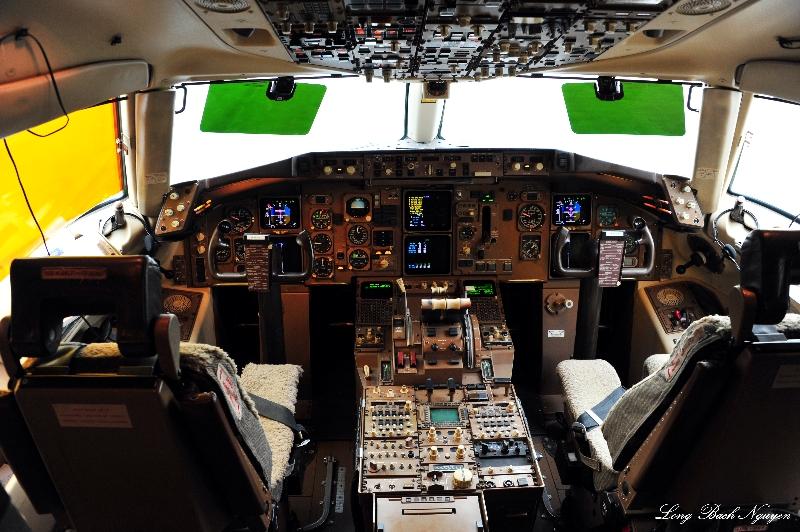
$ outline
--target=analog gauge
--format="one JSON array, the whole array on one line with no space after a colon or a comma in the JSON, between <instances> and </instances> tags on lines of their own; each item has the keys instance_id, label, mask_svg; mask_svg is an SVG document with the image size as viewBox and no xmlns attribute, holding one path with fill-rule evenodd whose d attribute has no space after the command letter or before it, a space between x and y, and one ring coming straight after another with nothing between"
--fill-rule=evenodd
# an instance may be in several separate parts
<instances>
[{"instance_id":1,"label":"analog gauge","mask_svg":"<svg viewBox=\"0 0 800 532\"><path fill-rule=\"evenodd\" d=\"M351 268L360 270L366 268L369 263L369 256L366 250L360 249L355 249L349 253L349 263Z\"/></svg>"},{"instance_id":2,"label":"analog gauge","mask_svg":"<svg viewBox=\"0 0 800 532\"><path fill-rule=\"evenodd\" d=\"M330 229L332 224L332 213L330 209L318 209L313 211L311 215L311 224L315 229L324 230Z\"/></svg>"},{"instance_id":3,"label":"analog gauge","mask_svg":"<svg viewBox=\"0 0 800 532\"><path fill-rule=\"evenodd\" d=\"M245 244L243 239L236 239L234 242L234 246L235 260L238 262L245 262Z\"/></svg>"},{"instance_id":4,"label":"analog gauge","mask_svg":"<svg viewBox=\"0 0 800 532\"><path fill-rule=\"evenodd\" d=\"M360 246L366 244L369 238L369 233L366 227L362 225L354 225L349 228L348 233L348 238L350 242L354 245Z\"/></svg>"},{"instance_id":5,"label":"analog gauge","mask_svg":"<svg viewBox=\"0 0 800 532\"><path fill-rule=\"evenodd\" d=\"M538 228L542 225L544 217L544 211L540 206L533 204L525 204L520 207L518 213L518 223L520 227L525 230L533 230Z\"/></svg>"},{"instance_id":6,"label":"analog gauge","mask_svg":"<svg viewBox=\"0 0 800 532\"><path fill-rule=\"evenodd\" d=\"M332 240L331 236L325 233L318 233L313 236L312 241L312 245L315 253L327 253L332 247Z\"/></svg>"},{"instance_id":7,"label":"analog gauge","mask_svg":"<svg viewBox=\"0 0 800 532\"><path fill-rule=\"evenodd\" d=\"M538 235L523 235L520 239L520 256L521 260L536 260L540 258L541 254L541 237Z\"/></svg>"},{"instance_id":8,"label":"analog gauge","mask_svg":"<svg viewBox=\"0 0 800 532\"><path fill-rule=\"evenodd\" d=\"M174 314L181 314L190 311L192 308L192 300L187 296L180 294L173 294L164 299L163 304L163 308L166 312Z\"/></svg>"},{"instance_id":9,"label":"analog gauge","mask_svg":"<svg viewBox=\"0 0 800 532\"><path fill-rule=\"evenodd\" d=\"M601 227L614 227L618 225L618 214L619 214L617 206L611 205L600 205L598 208L598 222Z\"/></svg>"},{"instance_id":10,"label":"analog gauge","mask_svg":"<svg viewBox=\"0 0 800 532\"><path fill-rule=\"evenodd\" d=\"M218 231L222 234L226 234L232 231L233 227L233 225L230 220L224 219L219 222L219 223L217 227Z\"/></svg>"},{"instance_id":11,"label":"analog gauge","mask_svg":"<svg viewBox=\"0 0 800 532\"><path fill-rule=\"evenodd\" d=\"M353 197L346 201L346 211L349 216L356 218L363 218L367 216L370 211L370 203L368 199L364 197Z\"/></svg>"},{"instance_id":12,"label":"analog gauge","mask_svg":"<svg viewBox=\"0 0 800 532\"><path fill-rule=\"evenodd\" d=\"M458 235L460 240L465 241L471 241L477 231L473 225L463 225L459 227Z\"/></svg>"},{"instance_id":13,"label":"analog gauge","mask_svg":"<svg viewBox=\"0 0 800 532\"><path fill-rule=\"evenodd\" d=\"M313 273L315 277L322 278L328 278L332 276L333 272L333 260L329 257L318 257L314 259L313 268Z\"/></svg>"},{"instance_id":14,"label":"analog gauge","mask_svg":"<svg viewBox=\"0 0 800 532\"><path fill-rule=\"evenodd\" d=\"M625 232L624 251L625 255L631 255L636 253L638 249L639 245L636 235L629 232Z\"/></svg>"},{"instance_id":15,"label":"analog gauge","mask_svg":"<svg viewBox=\"0 0 800 532\"><path fill-rule=\"evenodd\" d=\"M668 287L660 290L656 293L656 299L664 306L676 307L681 305L684 300L684 296L682 292L675 288Z\"/></svg>"},{"instance_id":16,"label":"analog gauge","mask_svg":"<svg viewBox=\"0 0 800 532\"><path fill-rule=\"evenodd\" d=\"M232 225L232 231L238 233L245 233L252 226L254 219L252 212L248 209L244 207L239 207L231 210L228 214L228 218Z\"/></svg>"},{"instance_id":17,"label":"analog gauge","mask_svg":"<svg viewBox=\"0 0 800 532\"><path fill-rule=\"evenodd\" d=\"M226 238L223 238L218 241L216 248L214 250L214 258L217 263L224 263L229 261L231 257L231 251L230 240Z\"/></svg>"}]
</instances>

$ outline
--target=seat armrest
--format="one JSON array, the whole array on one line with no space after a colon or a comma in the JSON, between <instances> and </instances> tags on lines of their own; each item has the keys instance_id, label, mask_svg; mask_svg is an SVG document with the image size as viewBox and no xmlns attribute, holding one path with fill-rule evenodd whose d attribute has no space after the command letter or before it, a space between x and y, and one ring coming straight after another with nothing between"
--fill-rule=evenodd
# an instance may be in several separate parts
<instances>
[{"instance_id":1,"label":"seat armrest","mask_svg":"<svg viewBox=\"0 0 800 532\"><path fill-rule=\"evenodd\" d=\"M660 369L669 361L671 354L654 354L649 357L644 361L642 379L648 377Z\"/></svg>"},{"instance_id":2,"label":"seat armrest","mask_svg":"<svg viewBox=\"0 0 800 532\"><path fill-rule=\"evenodd\" d=\"M595 406L617 388L621 386L621 382L614 368L606 361L601 359L587 360L571 360L560 361L556 369L560 380L569 418L572 422L583 412Z\"/></svg>"}]
</instances>

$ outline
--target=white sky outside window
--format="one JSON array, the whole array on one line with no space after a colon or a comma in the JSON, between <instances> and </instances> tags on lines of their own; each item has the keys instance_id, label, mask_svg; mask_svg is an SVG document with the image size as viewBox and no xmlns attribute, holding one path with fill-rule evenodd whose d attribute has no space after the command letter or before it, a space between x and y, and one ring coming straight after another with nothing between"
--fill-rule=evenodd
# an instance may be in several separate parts
<instances>
[{"instance_id":1,"label":"white sky outside window","mask_svg":"<svg viewBox=\"0 0 800 532\"><path fill-rule=\"evenodd\" d=\"M186 110L174 118L171 182L177 182L214 177L270 163L308 152L323 151L416 148L446 149L451 147L490 148L549 148L570 151L614 163L654 172L690 176L692 172L700 113L685 111L686 134L679 137L623 135L576 135L571 131L561 90L562 80L506 78L477 83L471 82L451 84L451 96L446 105L442 134L445 140L426 145L400 140L403 134L405 91L404 83L366 83L363 78L314 79L306 82L327 85L327 91L310 133L304 136L203 133L199 128L208 88L202 85L188 87ZM695 90L693 105L700 106L701 91ZM175 105L180 106L182 102L179 94Z\"/></svg>"},{"instance_id":2,"label":"white sky outside window","mask_svg":"<svg viewBox=\"0 0 800 532\"><path fill-rule=\"evenodd\" d=\"M747 115L745 140L730 189L732 193L744 195L793 215L800 214L800 151L797 139L797 127L800 122L800 106L787 103L758 98L754 98ZM799 218L793 227L797 228L800 223Z\"/></svg>"}]
</instances>

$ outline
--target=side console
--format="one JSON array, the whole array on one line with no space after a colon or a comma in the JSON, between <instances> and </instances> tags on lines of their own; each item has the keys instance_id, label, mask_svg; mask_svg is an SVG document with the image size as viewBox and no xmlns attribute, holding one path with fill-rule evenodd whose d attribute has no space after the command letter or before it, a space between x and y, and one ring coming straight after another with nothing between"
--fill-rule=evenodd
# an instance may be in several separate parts
<instances>
[{"instance_id":1,"label":"side console","mask_svg":"<svg viewBox=\"0 0 800 532\"><path fill-rule=\"evenodd\" d=\"M512 510L514 515L529 515L532 520L544 486L524 412L511 384L494 385L489 384L457 385L452 379L447 383L418 386L397 385L368 387L363 393L357 444L358 493L367 529L386 531L399 530L484 530L489 528L493 516L505 516Z\"/></svg>"}]
</instances>

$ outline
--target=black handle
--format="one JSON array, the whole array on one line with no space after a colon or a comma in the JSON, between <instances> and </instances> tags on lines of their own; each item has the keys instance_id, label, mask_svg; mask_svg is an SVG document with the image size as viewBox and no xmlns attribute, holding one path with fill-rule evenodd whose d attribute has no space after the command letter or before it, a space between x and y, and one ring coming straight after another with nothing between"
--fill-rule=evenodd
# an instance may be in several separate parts
<instances>
[{"instance_id":1,"label":"black handle","mask_svg":"<svg viewBox=\"0 0 800 532\"><path fill-rule=\"evenodd\" d=\"M554 264L556 272L565 276L581 278L582 277L589 277L595 275L595 268L586 269L568 268L563 265L562 252L565 247L570 244L570 231L563 226L559 228L557 233L555 255L555 264Z\"/></svg>"},{"instance_id":2,"label":"black handle","mask_svg":"<svg viewBox=\"0 0 800 532\"><path fill-rule=\"evenodd\" d=\"M650 275L653 271L655 267L655 257L656 253L655 244L651 233L644 219L640 217L636 217L633 221L633 228L642 232L642 238L640 242L644 245L647 258L647 264L643 267L633 267L627 268L623 267L621 270L621 277L625 278L638 277L642 277Z\"/></svg>"},{"instance_id":3,"label":"black handle","mask_svg":"<svg viewBox=\"0 0 800 532\"><path fill-rule=\"evenodd\" d=\"M280 283L301 283L310 277L312 273L315 256L310 234L305 229L294 238L303 251L305 266L303 271L299 272L282 272L282 255L280 247L273 245L272 269L271 274L272 279Z\"/></svg>"}]
</instances>

